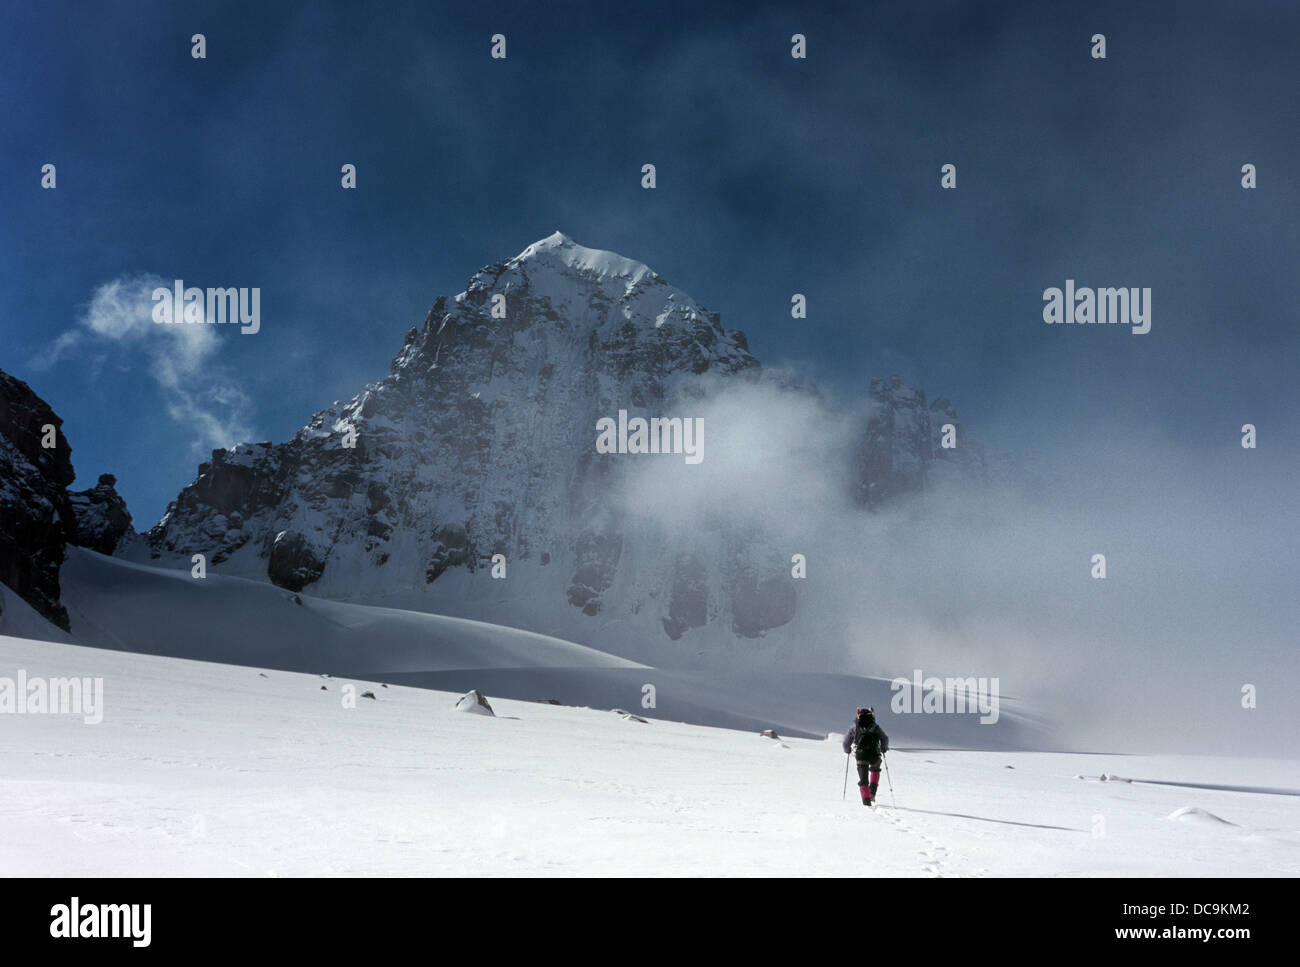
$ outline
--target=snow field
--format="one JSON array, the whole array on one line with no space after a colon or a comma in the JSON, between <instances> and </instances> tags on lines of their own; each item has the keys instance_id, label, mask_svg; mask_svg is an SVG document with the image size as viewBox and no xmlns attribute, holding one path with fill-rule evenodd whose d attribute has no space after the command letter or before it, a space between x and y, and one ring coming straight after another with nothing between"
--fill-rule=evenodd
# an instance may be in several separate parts
<instances>
[{"instance_id":1,"label":"snow field","mask_svg":"<svg viewBox=\"0 0 1300 967\"><path fill-rule=\"evenodd\" d=\"M102 676L106 705L103 723L89 727L76 715L0 714L0 874L76 876L590 875L601 876L769 875L774 876L1108 876L1297 875L1300 871L1300 797L1095 779L1104 772L1139 779L1300 788L1300 769L1293 763L1184 757L899 750L888 758L899 809L891 809L888 783L882 780L878 812L861 807L850 775L848 800L841 799L845 760L836 741L761 738L757 734L661 721L638 723L611 711L501 699L488 693L496 717L453 712L457 694L0 637L0 676ZM341 689L356 685L355 708L345 707Z\"/></svg>"}]
</instances>

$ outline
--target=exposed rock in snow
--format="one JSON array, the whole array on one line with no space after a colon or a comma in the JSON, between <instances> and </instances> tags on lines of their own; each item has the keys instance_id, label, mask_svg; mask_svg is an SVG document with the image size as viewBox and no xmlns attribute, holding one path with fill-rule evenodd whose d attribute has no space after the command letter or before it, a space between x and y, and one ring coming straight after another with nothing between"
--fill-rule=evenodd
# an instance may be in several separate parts
<instances>
[{"instance_id":1,"label":"exposed rock in snow","mask_svg":"<svg viewBox=\"0 0 1300 967\"><path fill-rule=\"evenodd\" d=\"M123 540L135 536L131 516L127 509L125 501L115 490L116 478L113 474L101 474L95 487L86 490L71 492L69 498L76 520L76 533L72 543L111 556Z\"/></svg>"},{"instance_id":2,"label":"exposed rock in snow","mask_svg":"<svg viewBox=\"0 0 1300 967\"><path fill-rule=\"evenodd\" d=\"M67 611L60 602L59 570L68 538L75 534L76 522L66 489L75 477L68 444L61 430L62 420L23 382L0 370L0 580L49 621L66 631L70 628ZM42 447L42 442L53 442L53 447Z\"/></svg>"},{"instance_id":3,"label":"exposed rock in snow","mask_svg":"<svg viewBox=\"0 0 1300 967\"><path fill-rule=\"evenodd\" d=\"M454 706L454 710L467 713L494 716L493 710L486 697L477 690L471 690L459 699Z\"/></svg>"},{"instance_id":4,"label":"exposed rock in snow","mask_svg":"<svg viewBox=\"0 0 1300 967\"><path fill-rule=\"evenodd\" d=\"M319 578L325 566L308 538L304 534L282 531L276 537L271 547L267 569L267 574L273 583L293 591L298 591Z\"/></svg>"}]
</instances>

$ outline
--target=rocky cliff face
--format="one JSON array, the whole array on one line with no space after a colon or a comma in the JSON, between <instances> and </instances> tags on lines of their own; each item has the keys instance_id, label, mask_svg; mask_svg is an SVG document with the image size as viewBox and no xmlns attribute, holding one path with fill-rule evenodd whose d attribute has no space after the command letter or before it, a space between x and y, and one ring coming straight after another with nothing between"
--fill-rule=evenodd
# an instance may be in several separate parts
<instances>
[{"instance_id":1,"label":"rocky cliff face","mask_svg":"<svg viewBox=\"0 0 1300 967\"><path fill-rule=\"evenodd\" d=\"M877 508L900 496L919 491L949 475L960 474L973 479L984 479L986 458L982 448L965 440L964 430L950 401L944 397L927 404L925 391L906 385L897 375L886 379L871 379L869 393L873 411L863 432L858 453L854 495L860 506ZM953 447L945 448L942 444L945 426L952 428Z\"/></svg>"},{"instance_id":2,"label":"rocky cliff face","mask_svg":"<svg viewBox=\"0 0 1300 967\"><path fill-rule=\"evenodd\" d=\"M179 561L201 552L217 568L324 595L377 598L411 590L431 595L430 610L451 610L450 602L484 594L525 596L531 615L547 608L599 621L648 619L673 641L709 624L750 639L793 619L798 599L789 577L789 552L767 554L761 536L743 528L718 527L706 535L668 538L627 517L626 506L614 497L634 460L595 452L595 423L622 410L645 417L689 416L717 386L764 379L744 336L640 263L580 245L557 233L473 275L460 296L436 299L422 326L410 328L384 379L319 413L289 442L244 444L214 453L146 537L154 557ZM924 396L893 381L873 385L875 413L845 487L870 508L923 484L931 467L946 459L934 438L937 425L955 419L944 400L926 406ZM495 559L515 568L511 591L472 589L466 576L492 569ZM552 623L536 630L573 633Z\"/></svg>"},{"instance_id":3,"label":"rocky cliff face","mask_svg":"<svg viewBox=\"0 0 1300 967\"><path fill-rule=\"evenodd\" d=\"M111 556L123 541L134 536L131 516L127 509L125 501L115 490L116 478L113 474L101 474L95 487L70 493L69 500L76 523L76 531L72 539L74 544Z\"/></svg>"},{"instance_id":4,"label":"rocky cliff face","mask_svg":"<svg viewBox=\"0 0 1300 967\"><path fill-rule=\"evenodd\" d=\"M66 489L75 477L69 447L61 431L62 421L25 383L0 370L0 579L40 614L64 630L69 630L68 614L60 603L59 570L63 560L66 542L77 526Z\"/></svg>"}]
</instances>

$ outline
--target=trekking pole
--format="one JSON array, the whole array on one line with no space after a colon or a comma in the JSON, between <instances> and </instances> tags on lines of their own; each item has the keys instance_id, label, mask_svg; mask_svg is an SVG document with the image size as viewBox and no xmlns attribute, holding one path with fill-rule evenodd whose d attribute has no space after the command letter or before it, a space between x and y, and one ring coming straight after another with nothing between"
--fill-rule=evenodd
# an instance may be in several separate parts
<instances>
[{"instance_id":1,"label":"trekking pole","mask_svg":"<svg viewBox=\"0 0 1300 967\"><path fill-rule=\"evenodd\" d=\"M842 797L842 800L845 800L847 795L847 782L849 766L849 761L851 757L851 753L846 754L846 765L844 783L844 789Z\"/></svg>"},{"instance_id":2,"label":"trekking pole","mask_svg":"<svg viewBox=\"0 0 1300 967\"><path fill-rule=\"evenodd\" d=\"M887 761L887 756L883 756L882 759L885 769L891 795L891 804L892 808L897 808L892 785L892 778L889 773Z\"/></svg>"}]
</instances>

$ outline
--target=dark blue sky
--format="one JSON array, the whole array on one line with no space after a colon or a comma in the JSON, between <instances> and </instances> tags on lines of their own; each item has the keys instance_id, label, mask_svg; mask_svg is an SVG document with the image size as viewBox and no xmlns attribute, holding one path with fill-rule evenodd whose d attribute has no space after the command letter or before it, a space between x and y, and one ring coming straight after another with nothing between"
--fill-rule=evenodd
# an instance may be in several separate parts
<instances>
[{"instance_id":1,"label":"dark blue sky","mask_svg":"<svg viewBox=\"0 0 1300 967\"><path fill-rule=\"evenodd\" d=\"M765 364L795 366L845 400L864 392L868 378L896 372L954 400L971 433L1010 451L1067 431L1102 441L1114 429L1209 453L1235 447L1242 422L1261 425L1261 442L1296 447L1297 267L1300 263L1300 9L1295 4L901 3L826 5L522 4L8 3L0 11L0 213L0 367L28 381L63 417L81 487L112 470L141 529L157 519L228 418L258 439L284 440L318 409L378 378L436 295L458 293L471 273L558 229L584 243L642 260L743 331ZM223 327L198 379L164 387L144 342L90 334L81 321L98 286L137 275L262 289L262 332L251 337ZM1042 324L1042 289L1065 281L1153 289L1152 333ZM939 190L939 165L958 165L958 190ZM789 318L794 291L808 294L809 319ZM339 188L340 165L358 165L358 190ZM40 190L40 166L58 165L58 189ZM788 56L793 32L808 36L808 60ZM490 36L507 34L508 59L489 58ZM658 189L640 189L640 166L657 164ZM1255 163L1260 188L1243 191L1239 169ZM1093 33L1107 35L1107 60L1088 56ZM189 37L206 34L207 60L191 59Z\"/></svg>"}]
</instances>

